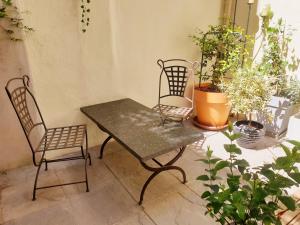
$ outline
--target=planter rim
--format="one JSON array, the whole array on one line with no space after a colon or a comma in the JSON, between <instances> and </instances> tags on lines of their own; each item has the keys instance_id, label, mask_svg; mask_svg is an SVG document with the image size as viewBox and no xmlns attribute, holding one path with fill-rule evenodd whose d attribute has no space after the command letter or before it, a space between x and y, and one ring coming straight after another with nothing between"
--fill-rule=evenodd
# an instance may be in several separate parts
<instances>
[{"instance_id":1,"label":"planter rim","mask_svg":"<svg viewBox=\"0 0 300 225\"><path fill-rule=\"evenodd\" d=\"M235 122L234 121L234 126L239 127L240 125L244 125L249 123L250 121L248 120L240 120ZM260 130L264 129L264 125L261 123L257 121L251 121L252 124L254 124L258 127L256 128Z\"/></svg>"}]
</instances>

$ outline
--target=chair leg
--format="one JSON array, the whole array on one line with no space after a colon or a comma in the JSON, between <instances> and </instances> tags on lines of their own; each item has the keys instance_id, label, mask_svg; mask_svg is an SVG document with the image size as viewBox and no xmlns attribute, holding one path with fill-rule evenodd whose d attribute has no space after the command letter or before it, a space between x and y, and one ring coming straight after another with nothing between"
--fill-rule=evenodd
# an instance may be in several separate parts
<instances>
[{"instance_id":1,"label":"chair leg","mask_svg":"<svg viewBox=\"0 0 300 225\"><path fill-rule=\"evenodd\" d=\"M90 162L90 166L91 164L91 158L89 153L88 152L88 143L87 130L85 134L86 136L86 147L85 145L86 149L85 162L85 172L86 188L86 192L89 192L88 175L87 174L87 161L89 158Z\"/></svg>"},{"instance_id":2,"label":"chair leg","mask_svg":"<svg viewBox=\"0 0 300 225\"><path fill-rule=\"evenodd\" d=\"M83 148L81 145L81 150L82 156L85 160L86 156L89 160L89 164L91 167L92 163L90 153L89 153L86 151L88 153L84 154Z\"/></svg>"},{"instance_id":3,"label":"chair leg","mask_svg":"<svg viewBox=\"0 0 300 225\"><path fill-rule=\"evenodd\" d=\"M48 163L46 159L45 161L45 171L49 170L48 169Z\"/></svg>"},{"instance_id":4,"label":"chair leg","mask_svg":"<svg viewBox=\"0 0 300 225\"><path fill-rule=\"evenodd\" d=\"M88 153L89 163L90 167L92 164L90 153Z\"/></svg>"},{"instance_id":5,"label":"chair leg","mask_svg":"<svg viewBox=\"0 0 300 225\"><path fill-rule=\"evenodd\" d=\"M41 167L44 160L45 150L43 153L39 164L37 170L34 183L33 194L32 201L35 201L36 199L37 182L39 176L40 170Z\"/></svg>"}]
</instances>

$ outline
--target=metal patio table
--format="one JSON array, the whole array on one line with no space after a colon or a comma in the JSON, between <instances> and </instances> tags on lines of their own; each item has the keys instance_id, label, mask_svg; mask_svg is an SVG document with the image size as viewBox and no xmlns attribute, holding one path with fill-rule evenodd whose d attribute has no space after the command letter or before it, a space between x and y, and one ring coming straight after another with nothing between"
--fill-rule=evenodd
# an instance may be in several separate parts
<instances>
[{"instance_id":1,"label":"metal patio table","mask_svg":"<svg viewBox=\"0 0 300 225\"><path fill-rule=\"evenodd\" d=\"M173 122L167 123L163 125L161 123L160 114L145 106L131 99L126 98L120 100L88 106L81 108L81 111L97 125L101 130L109 135L107 139L102 143L100 150L100 157L102 160L104 148L108 141L112 138L114 139L128 150L133 156L137 158L143 167L149 171L153 172L145 183L140 194L139 204L142 204L145 191L152 179L163 171L174 170L178 170L183 175L183 183L186 183L186 176L184 171L182 168L173 165L182 155L188 145L203 138L203 135L200 130L192 126L190 121L182 122L183 123ZM160 163L155 157L175 150L179 151L178 152L175 157L165 164ZM149 166L146 162L149 160L153 160L159 166L157 167Z\"/></svg>"}]
</instances>

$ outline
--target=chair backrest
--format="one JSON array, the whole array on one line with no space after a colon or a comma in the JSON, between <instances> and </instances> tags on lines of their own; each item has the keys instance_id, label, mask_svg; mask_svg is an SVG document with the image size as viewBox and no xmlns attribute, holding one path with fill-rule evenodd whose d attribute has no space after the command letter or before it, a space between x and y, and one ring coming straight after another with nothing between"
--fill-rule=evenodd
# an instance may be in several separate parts
<instances>
[{"instance_id":1,"label":"chair backrest","mask_svg":"<svg viewBox=\"0 0 300 225\"><path fill-rule=\"evenodd\" d=\"M19 120L24 132L34 157L34 144L31 135L35 127L40 126L46 131L46 127L42 116L40 110L34 97L32 93L29 89L29 78L26 74L22 77L19 77L10 79L7 83L5 87L8 96L11 102ZM33 107L28 107L30 102L30 105ZM35 162L35 158L33 158L34 164Z\"/></svg>"},{"instance_id":2,"label":"chair backrest","mask_svg":"<svg viewBox=\"0 0 300 225\"><path fill-rule=\"evenodd\" d=\"M157 62L161 69L160 77L159 82L159 102L160 104L160 99L171 96L176 96L184 98L188 100L189 102L193 103L193 98L194 94L193 94L189 97L185 95L186 88L190 79L192 79L193 87L194 85L194 73L197 65L186 60L182 59L175 59L163 60L159 59ZM168 85L168 94L162 95L162 76L165 75L167 79Z\"/></svg>"}]
</instances>

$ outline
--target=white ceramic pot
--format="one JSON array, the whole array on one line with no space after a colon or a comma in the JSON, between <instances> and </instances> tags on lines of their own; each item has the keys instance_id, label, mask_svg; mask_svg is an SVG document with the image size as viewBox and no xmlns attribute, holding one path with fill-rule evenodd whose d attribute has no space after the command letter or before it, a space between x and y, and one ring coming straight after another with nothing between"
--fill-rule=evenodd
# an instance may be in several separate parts
<instances>
[{"instance_id":1,"label":"white ceramic pot","mask_svg":"<svg viewBox=\"0 0 300 225\"><path fill-rule=\"evenodd\" d=\"M264 136L265 136L265 131L266 133L264 126L260 123L255 121L251 121L251 125L249 125L250 121L248 120L241 120L234 123L234 133L240 133L241 137L237 139L237 144L242 147L245 148L251 149L256 148L259 143Z\"/></svg>"}]
</instances>

